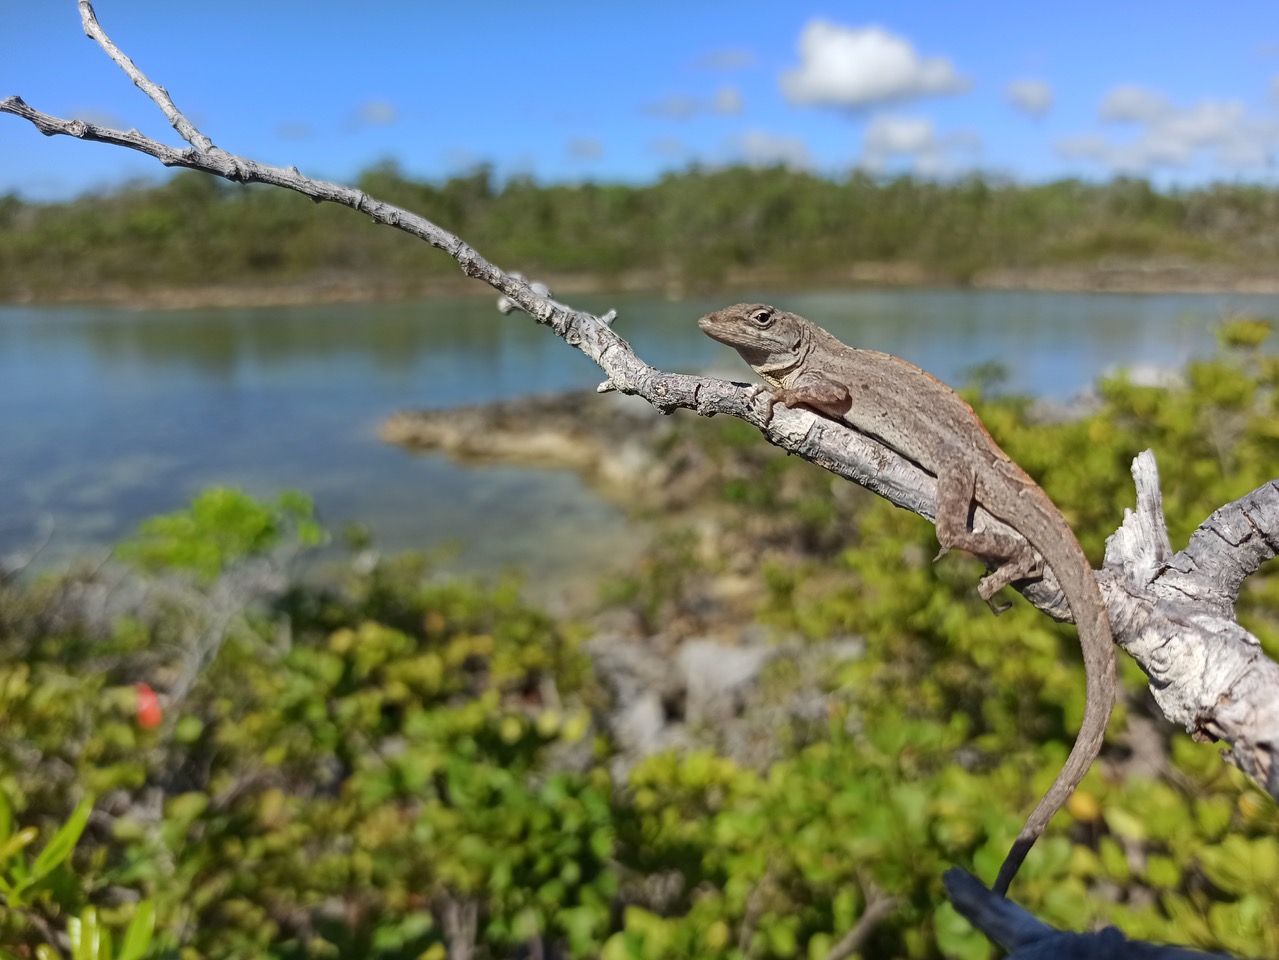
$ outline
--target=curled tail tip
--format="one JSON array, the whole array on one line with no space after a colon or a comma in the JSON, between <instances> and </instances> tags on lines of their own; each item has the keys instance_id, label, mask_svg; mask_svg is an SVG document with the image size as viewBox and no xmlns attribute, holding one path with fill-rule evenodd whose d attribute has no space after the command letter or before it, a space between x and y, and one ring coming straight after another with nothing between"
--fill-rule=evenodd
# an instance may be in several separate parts
<instances>
[{"instance_id":1,"label":"curled tail tip","mask_svg":"<svg viewBox=\"0 0 1279 960\"><path fill-rule=\"evenodd\" d=\"M1020 863L1019 863L1006 870L1002 867L995 881L991 887L991 891L1001 898L1007 898L1008 891L1020 868Z\"/></svg>"},{"instance_id":2,"label":"curled tail tip","mask_svg":"<svg viewBox=\"0 0 1279 960\"><path fill-rule=\"evenodd\" d=\"M1034 841L1034 837L1029 840L1019 837L1010 850L999 870L996 879L991 888L992 892L1001 897L1006 897L1012 881L1016 876Z\"/></svg>"},{"instance_id":3,"label":"curled tail tip","mask_svg":"<svg viewBox=\"0 0 1279 960\"><path fill-rule=\"evenodd\" d=\"M1085 722L1065 763L1051 787L1035 806L1000 868L996 881L990 889L1003 898L1032 847L1043 833L1052 817L1060 810L1081 782L1100 752L1112 707L1109 703L1104 710L1098 710L1090 704L1085 714Z\"/></svg>"}]
</instances>

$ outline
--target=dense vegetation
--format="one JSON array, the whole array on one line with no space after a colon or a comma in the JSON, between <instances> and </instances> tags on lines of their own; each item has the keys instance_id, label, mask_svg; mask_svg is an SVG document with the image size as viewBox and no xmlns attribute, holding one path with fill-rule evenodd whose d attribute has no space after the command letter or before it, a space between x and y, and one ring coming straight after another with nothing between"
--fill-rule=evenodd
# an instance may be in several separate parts
<instances>
[{"instance_id":1,"label":"dense vegetation","mask_svg":"<svg viewBox=\"0 0 1279 960\"><path fill-rule=\"evenodd\" d=\"M585 275L613 284L623 276L652 288L713 287L749 272L770 282L847 281L853 264L903 263L918 268L917 278L965 282L986 269L1149 261L1250 266L1279 258L1279 191L1255 186L1220 185L1182 192L1159 192L1140 179L1094 185L1074 180L1025 187L974 177L947 185L904 177L880 182L860 172L838 181L782 168L697 170L669 174L653 185L540 185L519 177L498 185L486 168L441 184L413 181L389 163L364 172L357 186L380 198L421 214L464 237L497 264L541 276ZM349 285L390 296L416 292L456 273L453 263L405 235L375 227L347 209L321 206L281 189L237 187L200 173L182 172L161 186L141 185L64 204L35 205L0 196L0 300L100 295L106 286L140 291L224 284Z\"/></svg>"},{"instance_id":2,"label":"dense vegetation","mask_svg":"<svg viewBox=\"0 0 1279 960\"><path fill-rule=\"evenodd\" d=\"M756 622L817 645L835 636L863 637L865 654L830 665L821 710L776 725L783 758L754 768L706 748L652 755L618 776L615 745L598 721L603 700L578 629L522 604L514 587L441 580L419 560L362 554L337 583L281 579L281 549L303 550L321 538L302 497L261 505L228 490L208 491L182 513L150 522L118 555L135 572L88 571L0 589L0 953L23 958L67 928L115 930L117 944L155 923L150 956L196 958L411 957L825 958L874 897L896 900L863 949L865 956L984 958L990 950L944 903L940 873L954 863L991 877L1024 815L1062 762L1080 720L1082 680L1075 633L1021 604L997 620L975 596L976 563L956 557L937 564L931 526L866 496L851 517L840 487L811 465L778 456L742 423L689 421L719 473L716 511L778 519L746 567L761 573ZM1279 820L1274 802L1202 744L1158 721L1130 738L1122 721L1150 710L1139 671L1127 663L1130 698L1110 736L1110 762L1095 769L1025 865L1014 894L1047 921L1075 928L1105 920L1139 936L1261 955L1279 955ZM1143 447L1157 450L1174 544L1214 508L1271 478L1279 455L1279 359L1258 352L1267 326L1247 321L1230 327L1221 357L1190 367L1184 390L1104 383L1102 411L1074 424L1028 427L1023 401L984 401L981 412L1012 455L1042 477L1093 555L1131 497L1127 463ZM675 536L611 597L659 630L690 616L691 593L734 561ZM1279 578L1263 574L1251 579L1239 611L1274 656L1279 650ZM793 678L783 658L767 678L778 702L786 703ZM65 820L84 833L71 856L68 834L40 847ZM148 694L152 687L175 698L161 714Z\"/></svg>"}]
</instances>

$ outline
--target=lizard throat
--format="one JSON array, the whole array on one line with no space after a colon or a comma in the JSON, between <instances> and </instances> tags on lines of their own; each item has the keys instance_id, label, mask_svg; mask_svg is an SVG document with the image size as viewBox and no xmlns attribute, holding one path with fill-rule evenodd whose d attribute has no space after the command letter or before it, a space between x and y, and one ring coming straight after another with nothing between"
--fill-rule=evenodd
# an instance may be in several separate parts
<instances>
[{"instance_id":1,"label":"lizard throat","mask_svg":"<svg viewBox=\"0 0 1279 960\"><path fill-rule=\"evenodd\" d=\"M782 384L788 374L801 367L812 348L812 340L801 332L785 354L772 354L768 359L753 365L755 371L773 383Z\"/></svg>"}]
</instances>

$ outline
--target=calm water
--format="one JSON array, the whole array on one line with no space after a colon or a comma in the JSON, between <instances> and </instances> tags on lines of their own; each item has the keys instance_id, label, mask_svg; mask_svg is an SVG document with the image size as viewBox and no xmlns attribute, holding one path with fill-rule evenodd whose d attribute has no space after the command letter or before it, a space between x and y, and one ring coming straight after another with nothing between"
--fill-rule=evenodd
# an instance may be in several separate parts
<instances>
[{"instance_id":1,"label":"calm water","mask_svg":"<svg viewBox=\"0 0 1279 960\"><path fill-rule=\"evenodd\" d=\"M42 561L48 565L113 542L145 516L174 509L209 484L233 484L263 496L291 487L311 493L331 530L358 520L389 550L460 543L459 567L486 571L509 565L532 567L551 580L598 568L629 534L619 511L596 500L566 471L457 467L440 456L406 454L375 439L378 422L400 408L442 407L592 386L602 378L593 365L523 315L500 316L488 298L387 305L180 311L0 307L0 556L29 546L49 521L55 533ZM1116 365L1178 366L1213 349L1212 325L1232 310L1279 317L1279 298L1208 295L1077 295L1010 292L905 291L774 294L743 295L803 313L851 342L904 356L948 380L962 380L966 369L992 359L1010 367L1009 389L1067 398ZM646 297L582 298L573 304L590 310L619 309L618 329L647 361L667 370L695 371L711 367L746 380L734 354L699 334L694 320L725 300L673 303Z\"/></svg>"}]
</instances>

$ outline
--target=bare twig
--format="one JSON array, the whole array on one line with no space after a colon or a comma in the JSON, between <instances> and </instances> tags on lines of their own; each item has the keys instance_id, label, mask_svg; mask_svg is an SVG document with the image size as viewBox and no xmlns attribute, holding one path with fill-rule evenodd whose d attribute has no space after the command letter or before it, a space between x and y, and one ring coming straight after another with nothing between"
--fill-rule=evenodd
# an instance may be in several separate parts
<instances>
[{"instance_id":1,"label":"bare twig","mask_svg":"<svg viewBox=\"0 0 1279 960\"><path fill-rule=\"evenodd\" d=\"M1144 667L1164 711L1200 736L1228 740L1235 745L1230 759L1279 797L1279 667L1261 654L1259 644L1233 620L1233 601L1240 583L1279 543L1279 490L1269 485L1214 513L1184 552L1171 556L1151 457L1137 462L1138 510L1111 539L1100 580L1116 639ZM599 388L640 396L665 414L682 407L703 415L726 414L751 422L773 444L867 488L900 507L934 519L935 479L871 438L808 411L777 406L770 417L752 388L715 379L666 373L645 364L610 326L614 313L598 317L554 301L516 275L502 271L459 238L422 217L343 185L306 178L295 168L272 167L220 150L182 115L164 89L152 82L106 37L88 0L79 1L84 28L163 112L190 147L178 150L133 131L121 132L78 120L64 120L36 111L15 95L0 101L0 111L27 119L42 133L117 145L155 157L162 163L207 172L235 182L271 184L361 211L375 222L405 231L448 253L466 275L483 281L601 367L608 379ZM1018 585L1028 600L1053 617L1069 620L1069 609L1051 574L1039 581ZM972 521L977 529L1002 526L980 510Z\"/></svg>"},{"instance_id":2,"label":"bare twig","mask_svg":"<svg viewBox=\"0 0 1279 960\"><path fill-rule=\"evenodd\" d=\"M206 154L216 150L211 140L201 134L183 115L172 101L164 88L152 83L114 43L101 28L89 0L80 0L79 9L85 34L97 42L108 55L161 110L180 135L201 153Z\"/></svg>"},{"instance_id":3,"label":"bare twig","mask_svg":"<svg viewBox=\"0 0 1279 960\"><path fill-rule=\"evenodd\" d=\"M440 908L442 915L442 925L447 943L447 952L448 960L470 960L474 957L477 933L478 915L478 905L475 900L454 898L450 895L443 895Z\"/></svg>"},{"instance_id":4,"label":"bare twig","mask_svg":"<svg viewBox=\"0 0 1279 960\"><path fill-rule=\"evenodd\" d=\"M70 939L64 931L55 928L51 922L43 913L41 908L38 906L23 913L24 918L37 930L47 946L57 951L58 957L72 957Z\"/></svg>"},{"instance_id":5,"label":"bare twig","mask_svg":"<svg viewBox=\"0 0 1279 960\"><path fill-rule=\"evenodd\" d=\"M824 960L843 960L859 950L881 920L897 907L897 899L886 895L873 886L866 883L867 901L862 914L852 928L838 941L832 945Z\"/></svg>"},{"instance_id":6,"label":"bare twig","mask_svg":"<svg viewBox=\"0 0 1279 960\"><path fill-rule=\"evenodd\" d=\"M50 515L41 516L37 541L23 552L0 557L0 585L16 577L28 569L48 545L51 540L56 525Z\"/></svg>"},{"instance_id":7,"label":"bare twig","mask_svg":"<svg viewBox=\"0 0 1279 960\"><path fill-rule=\"evenodd\" d=\"M742 921L738 935L737 947L742 956L749 959L752 954L752 945L759 922L764 912L764 903L768 889L774 884L773 866L770 862L758 882L753 885L745 901Z\"/></svg>"}]
</instances>

